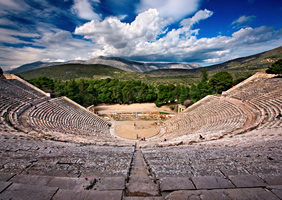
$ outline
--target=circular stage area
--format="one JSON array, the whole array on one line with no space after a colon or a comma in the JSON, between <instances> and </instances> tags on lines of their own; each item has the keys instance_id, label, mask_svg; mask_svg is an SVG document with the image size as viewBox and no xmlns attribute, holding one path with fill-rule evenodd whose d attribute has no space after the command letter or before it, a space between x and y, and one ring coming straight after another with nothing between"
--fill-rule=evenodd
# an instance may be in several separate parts
<instances>
[{"instance_id":1,"label":"circular stage area","mask_svg":"<svg viewBox=\"0 0 282 200\"><path fill-rule=\"evenodd\" d=\"M144 138L149 138L157 134L159 130L158 123L157 121L147 121L138 120L134 121L116 121L115 133L120 137L122 137L128 139L138 139Z\"/></svg>"}]
</instances>

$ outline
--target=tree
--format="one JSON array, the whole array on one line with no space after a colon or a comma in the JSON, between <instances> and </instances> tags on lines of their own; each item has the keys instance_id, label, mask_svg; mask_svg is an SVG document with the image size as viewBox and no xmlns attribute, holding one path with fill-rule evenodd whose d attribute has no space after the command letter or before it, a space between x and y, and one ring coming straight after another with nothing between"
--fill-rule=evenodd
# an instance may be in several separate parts
<instances>
[{"instance_id":1,"label":"tree","mask_svg":"<svg viewBox=\"0 0 282 200\"><path fill-rule=\"evenodd\" d=\"M229 72L225 71L221 71L212 76L213 77L209 80L209 84L212 89L214 93L222 93L222 92L227 90L232 87L233 82L233 78L231 74Z\"/></svg>"},{"instance_id":2,"label":"tree","mask_svg":"<svg viewBox=\"0 0 282 200\"><path fill-rule=\"evenodd\" d=\"M3 74L3 71L1 67L0 68L0 76L4 75Z\"/></svg>"},{"instance_id":3,"label":"tree","mask_svg":"<svg viewBox=\"0 0 282 200\"><path fill-rule=\"evenodd\" d=\"M196 86L198 85L193 84L190 89L190 95L192 99L196 100L200 100L200 95L201 97L200 92L200 91L198 87Z\"/></svg>"},{"instance_id":4,"label":"tree","mask_svg":"<svg viewBox=\"0 0 282 200\"><path fill-rule=\"evenodd\" d=\"M189 87L182 86L181 88L180 97L180 103L183 104L184 102L185 101L189 99L189 94L190 90Z\"/></svg>"},{"instance_id":5,"label":"tree","mask_svg":"<svg viewBox=\"0 0 282 200\"><path fill-rule=\"evenodd\" d=\"M282 59L279 59L279 60L272 64L266 71L266 73L273 74L282 74Z\"/></svg>"},{"instance_id":6,"label":"tree","mask_svg":"<svg viewBox=\"0 0 282 200\"><path fill-rule=\"evenodd\" d=\"M75 80L70 80L72 81L69 81L65 83L64 94L65 95L69 98L78 103L81 103L81 98L80 93L79 86L76 82Z\"/></svg>"},{"instance_id":7,"label":"tree","mask_svg":"<svg viewBox=\"0 0 282 200\"><path fill-rule=\"evenodd\" d=\"M203 83L208 81L208 76L206 68L204 68L202 72L202 78L201 82L203 82Z\"/></svg>"},{"instance_id":8,"label":"tree","mask_svg":"<svg viewBox=\"0 0 282 200\"><path fill-rule=\"evenodd\" d=\"M210 94L212 94L212 90L208 83L206 82L202 82L202 81L198 83L197 87L199 91L199 96L200 94L199 99L200 99Z\"/></svg>"}]
</instances>

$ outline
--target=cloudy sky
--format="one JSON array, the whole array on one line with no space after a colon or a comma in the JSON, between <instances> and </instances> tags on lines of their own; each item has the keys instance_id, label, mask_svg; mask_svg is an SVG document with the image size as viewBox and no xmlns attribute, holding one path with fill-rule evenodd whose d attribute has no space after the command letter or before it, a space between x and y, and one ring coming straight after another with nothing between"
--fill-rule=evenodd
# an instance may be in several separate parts
<instances>
[{"instance_id":1,"label":"cloudy sky","mask_svg":"<svg viewBox=\"0 0 282 200\"><path fill-rule=\"evenodd\" d=\"M62 61L93 58L99 56L116 56L138 61L165 62L191 62L206 66L226 61L234 58L262 52L282 45L282 0L276 0L0 0L0 66L5 70L36 61Z\"/></svg>"}]
</instances>

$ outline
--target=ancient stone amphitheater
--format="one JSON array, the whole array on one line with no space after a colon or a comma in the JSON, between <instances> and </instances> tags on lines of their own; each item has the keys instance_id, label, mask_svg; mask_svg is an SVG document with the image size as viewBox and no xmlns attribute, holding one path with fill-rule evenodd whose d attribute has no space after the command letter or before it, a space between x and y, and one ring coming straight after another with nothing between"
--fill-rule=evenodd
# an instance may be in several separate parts
<instances>
[{"instance_id":1,"label":"ancient stone amphitheater","mask_svg":"<svg viewBox=\"0 0 282 200\"><path fill-rule=\"evenodd\" d=\"M132 141L117 137L111 124L65 97L50 99L44 92L13 75L6 75L0 81L0 149L0 199L123 199L127 200L146 199L282 199L282 130L281 126L282 100L282 79L278 76L258 73L219 96L208 96L176 116L166 121L161 125L159 134L145 141Z\"/></svg>"}]
</instances>

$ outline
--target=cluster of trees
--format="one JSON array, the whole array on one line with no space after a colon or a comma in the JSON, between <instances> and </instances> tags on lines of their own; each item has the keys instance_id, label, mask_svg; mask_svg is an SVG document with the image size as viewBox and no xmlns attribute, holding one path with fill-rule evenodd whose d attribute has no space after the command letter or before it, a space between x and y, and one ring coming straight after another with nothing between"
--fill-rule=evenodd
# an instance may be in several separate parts
<instances>
[{"instance_id":1,"label":"cluster of trees","mask_svg":"<svg viewBox=\"0 0 282 200\"><path fill-rule=\"evenodd\" d=\"M282 74L282 59L279 59L279 60L272 64L266 71L266 73L273 74Z\"/></svg>"},{"instance_id":2,"label":"cluster of trees","mask_svg":"<svg viewBox=\"0 0 282 200\"><path fill-rule=\"evenodd\" d=\"M154 86L143 83L139 80L121 81L117 79L111 79L109 78L101 80L89 80L83 79L66 81L64 82L50 79L46 77L40 77L28 80L31 83L37 87L44 90L52 90L54 96L66 96L84 106L95 105L99 103L111 103L128 104L135 103L154 102L158 106L170 103L182 103L189 98L193 102L194 102L206 96L206 95L219 93L230 88L233 83L232 75L228 72L221 72L217 73L209 79L206 70L203 70L202 75L202 80L197 84L190 87L186 86L176 86L172 84Z\"/></svg>"}]
</instances>

